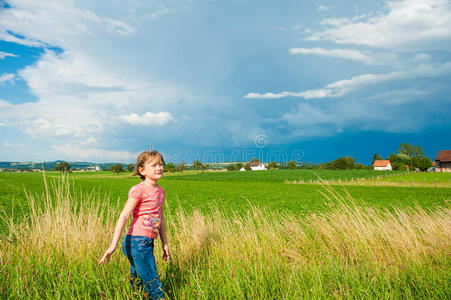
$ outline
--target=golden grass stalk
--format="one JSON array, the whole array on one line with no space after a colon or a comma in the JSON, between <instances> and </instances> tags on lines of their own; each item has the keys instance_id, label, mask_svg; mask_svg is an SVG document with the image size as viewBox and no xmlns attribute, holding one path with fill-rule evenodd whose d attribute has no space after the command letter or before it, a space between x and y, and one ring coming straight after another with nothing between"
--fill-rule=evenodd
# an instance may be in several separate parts
<instances>
[{"instance_id":1,"label":"golden grass stalk","mask_svg":"<svg viewBox=\"0 0 451 300\"><path fill-rule=\"evenodd\" d=\"M288 213L279 214L253 207L245 214L228 218L218 211L208 217L196 210L189 216L181 210L168 222L172 228L173 237L172 242L176 248L176 255L181 264L192 264L193 257L205 255L205 251L211 256L222 261L240 261L248 265L256 262L265 263L279 261L300 266L321 265L332 262L355 267L370 265L377 269L393 266L402 267L407 263L424 264L435 264L451 255L451 211L449 206L436 208L432 211L428 211L418 206L403 209L395 208L391 211L356 205L350 194L340 195L330 187L326 186L324 195L332 204L329 211L316 214L312 213L301 217Z\"/></svg>"},{"instance_id":2,"label":"golden grass stalk","mask_svg":"<svg viewBox=\"0 0 451 300\"><path fill-rule=\"evenodd\" d=\"M451 253L451 213L449 205L428 211L418 206L402 209L396 208L391 211L356 205L350 194L340 195L326 185L324 195L332 205L326 212L298 216L291 213L279 213L251 206L247 212L229 217L218 210L208 215L196 210L189 215L181 207L176 214L166 216L173 261L181 269L220 267L225 269L236 266L261 270L277 265L288 270L294 270L338 264L345 267L357 268L367 266L377 271L388 267L401 269L407 264L440 265ZM39 200L31 194L27 194L30 212L23 221L9 220L9 242L0 244L0 257L3 265L15 261L44 261L51 263L54 258L69 263L98 260L110 242L115 222L120 210L118 204L109 205L109 199L102 199L94 193L84 195L72 192L73 186L63 178L47 188L44 196ZM158 257L161 249L156 247Z\"/></svg>"},{"instance_id":3,"label":"golden grass stalk","mask_svg":"<svg viewBox=\"0 0 451 300\"><path fill-rule=\"evenodd\" d=\"M8 223L8 230L9 234L7 238L10 242L3 245L0 249L3 258L14 255L22 256L26 261L29 256L39 260L43 259L50 263L54 258L63 259L67 262L82 261L88 257L97 256L97 251L108 243L107 239L111 239L110 233L114 225L113 215L117 215L119 205L109 205L109 199L102 199L93 191L89 194L77 193L70 190L74 188L64 175L57 181L52 182L49 187L44 175L45 194L40 197L26 192L26 198L28 203L29 211L21 221L10 219Z\"/></svg>"}]
</instances>

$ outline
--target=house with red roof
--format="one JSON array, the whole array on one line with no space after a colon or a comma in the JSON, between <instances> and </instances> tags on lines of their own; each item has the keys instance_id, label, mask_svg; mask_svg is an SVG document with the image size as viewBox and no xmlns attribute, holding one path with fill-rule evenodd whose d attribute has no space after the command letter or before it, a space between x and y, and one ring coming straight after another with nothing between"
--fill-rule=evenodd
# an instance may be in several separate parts
<instances>
[{"instance_id":1,"label":"house with red roof","mask_svg":"<svg viewBox=\"0 0 451 300\"><path fill-rule=\"evenodd\" d=\"M434 162L433 163L433 167L436 172L451 172L451 150L440 150L435 158Z\"/></svg>"},{"instance_id":2,"label":"house with red roof","mask_svg":"<svg viewBox=\"0 0 451 300\"><path fill-rule=\"evenodd\" d=\"M390 160L375 160L373 164L374 171L375 170L392 170L392 166L391 165Z\"/></svg>"},{"instance_id":3,"label":"house with red roof","mask_svg":"<svg viewBox=\"0 0 451 300\"><path fill-rule=\"evenodd\" d=\"M259 161L254 161L256 162L251 162L249 165L251 169L251 170L255 171L253 170L267 170L266 166L261 162Z\"/></svg>"}]
</instances>

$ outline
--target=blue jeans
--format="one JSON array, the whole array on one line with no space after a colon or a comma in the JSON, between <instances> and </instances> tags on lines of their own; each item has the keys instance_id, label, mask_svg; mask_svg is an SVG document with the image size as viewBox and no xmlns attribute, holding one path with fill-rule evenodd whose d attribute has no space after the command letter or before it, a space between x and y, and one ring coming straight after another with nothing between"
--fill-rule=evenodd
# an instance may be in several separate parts
<instances>
[{"instance_id":1,"label":"blue jeans","mask_svg":"<svg viewBox=\"0 0 451 300\"><path fill-rule=\"evenodd\" d=\"M146 292L148 292L150 296L155 299L161 299L164 295L161 283L157 272L154 254L154 240L148 237L142 236L136 236L126 235L123 242L123 251L130 263L130 270L131 282L132 288L136 283L139 288L144 285Z\"/></svg>"}]
</instances>

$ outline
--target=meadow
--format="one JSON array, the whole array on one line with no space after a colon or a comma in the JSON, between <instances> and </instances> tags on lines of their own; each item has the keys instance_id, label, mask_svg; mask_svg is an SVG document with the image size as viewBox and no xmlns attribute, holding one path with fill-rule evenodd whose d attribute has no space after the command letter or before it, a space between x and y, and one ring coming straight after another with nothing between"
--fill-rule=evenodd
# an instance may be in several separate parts
<instances>
[{"instance_id":1,"label":"meadow","mask_svg":"<svg viewBox=\"0 0 451 300\"><path fill-rule=\"evenodd\" d=\"M257 181L274 182L280 182L298 180L311 181L315 181L320 178L324 180L336 180L340 179L344 181L352 179L360 179L392 176L407 173L402 171L385 171L363 170L333 170L317 169L313 170L303 169L282 169L278 170L267 170L263 172L241 172L237 171L233 172L208 172L204 173L200 172L196 173L190 173L188 177L186 175L172 176L167 179L173 180L177 180L181 179L188 180L213 181L248 181L253 182Z\"/></svg>"},{"instance_id":2,"label":"meadow","mask_svg":"<svg viewBox=\"0 0 451 300\"><path fill-rule=\"evenodd\" d=\"M177 175L167 176L159 182L168 193L165 207L172 258L170 264L160 261L161 249L156 247L158 266L167 296L171 299L243 298L247 299L342 298L447 298L450 294L451 215L450 210L451 188L301 184L285 184L286 180L309 180L311 174L300 170L276 170L265 172L234 172ZM72 173L62 179L60 174L49 172L45 179L40 173L0 173L0 204L3 209L0 277L7 279L0 282L0 297L5 298L79 298L140 299L140 294L131 292L127 284L128 265L119 248L109 264L100 268L96 264L110 241L115 221L126 198L128 188L140 181L129 173L117 175L109 173ZM370 178L376 174L335 171L328 180L350 176ZM409 174L386 174L391 176L409 176ZM289 171L278 175L274 171Z\"/></svg>"}]
</instances>

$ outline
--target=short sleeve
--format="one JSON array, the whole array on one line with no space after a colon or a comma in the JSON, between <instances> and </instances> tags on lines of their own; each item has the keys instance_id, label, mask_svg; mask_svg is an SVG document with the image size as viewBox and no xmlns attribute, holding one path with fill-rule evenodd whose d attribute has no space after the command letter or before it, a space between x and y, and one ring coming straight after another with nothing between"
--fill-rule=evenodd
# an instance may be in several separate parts
<instances>
[{"instance_id":1,"label":"short sleeve","mask_svg":"<svg viewBox=\"0 0 451 300\"><path fill-rule=\"evenodd\" d=\"M165 190L164 189L160 187L162 198L162 204L165 200Z\"/></svg>"},{"instance_id":2,"label":"short sleeve","mask_svg":"<svg viewBox=\"0 0 451 300\"><path fill-rule=\"evenodd\" d=\"M141 197L141 188L140 190L139 186L133 186L130 190L128 196L128 198L134 198L134 199L139 201Z\"/></svg>"}]
</instances>

